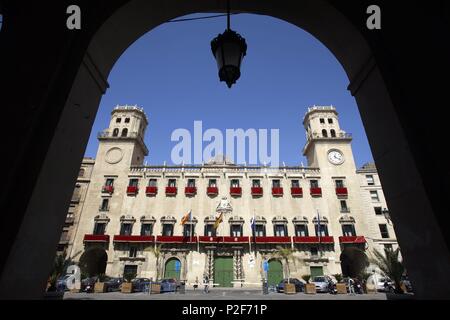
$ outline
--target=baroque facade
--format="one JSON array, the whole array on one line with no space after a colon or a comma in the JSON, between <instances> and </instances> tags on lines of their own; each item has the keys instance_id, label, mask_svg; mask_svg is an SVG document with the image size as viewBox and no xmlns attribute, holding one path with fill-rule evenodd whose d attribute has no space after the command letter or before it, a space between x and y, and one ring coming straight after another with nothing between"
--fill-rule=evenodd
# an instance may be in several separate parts
<instances>
[{"instance_id":1,"label":"baroque facade","mask_svg":"<svg viewBox=\"0 0 450 320\"><path fill-rule=\"evenodd\" d=\"M357 170L351 146L352 136L340 128L337 110L333 107L313 107L308 109L303 120L307 138L303 153L308 161L307 167L275 167L235 165L224 157L218 157L198 166L146 166L142 163L149 152L143 140L148 121L143 109L137 107L119 106L112 111L109 128L98 135L99 145L83 204L80 208L79 218L68 253L88 274L105 273L110 276L122 276L126 273L133 273L140 277L154 278L173 277L192 283L197 279L201 282L205 273L218 286L258 287L265 278L273 285L288 275L301 279L302 275L340 274L355 276L369 265L367 258L373 248L397 246L395 234L389 220L384 217L387 207L375 166L368 164ZM292 248L292 256L286 260L280 253L281 248ZM223 220L215 230L214 224L222 211ZM183 225L181 221L189 211L192 215Z\"/></svg>"}]
</instances>

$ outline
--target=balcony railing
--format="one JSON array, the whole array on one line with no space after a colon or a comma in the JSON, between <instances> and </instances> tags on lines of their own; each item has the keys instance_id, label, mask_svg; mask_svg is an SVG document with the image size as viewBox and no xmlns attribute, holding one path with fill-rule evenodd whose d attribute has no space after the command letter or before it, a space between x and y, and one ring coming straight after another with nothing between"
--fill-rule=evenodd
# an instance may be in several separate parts
<instances>
[{"instance_id":1,"label":"balcony railing","mask_svg":"<svg viewBox=\"0 0 450 320\"><path fill-rule=\"evenodd\" d=\"M248 236L234 237L229 236L223 237L224 236L219 236L213 237L215 236L199 236L197 240L201 243L247 243L249 242L249 238Z\"/></svg>"},{"instance_id":2,"label":"balcony railing","mask_svg":"<svg viewBox=\"0 0 450 320\"><path fill-rule=\"evenodd\" d=\"M127 189L127 194L130 195L136 195L138 192L138 187L136 186L128 186Z\"/></svg>"},{"instance_id":3,"label":"balcony railing","mask_svg":"<svg viewBox=\"0 0 450 320\"><path fill-rule=\"evenodd\" d=\"M106 186L103 186L102 191L102 193L107 193L112 194L114 191L114 187L110 185Z\"/></svg>"},{"instance_id":4,"label":"balcony railing","mask_svg":"<svg viewBox=\"0 0 450 320\"><path fill-rule=\"evenodd\" d=\"M273 187L272 190L272 195L276 197L280 197L283 196L284 192L282 187Z\"/></svg>"},{"instance_id":5,"label":"balcony railing","mask_svg":"<svg viewBox=\"0 0 450 320\"><path fill-rule=\"evenodd\" d=\"M214 195L218 195L218 188L216 187L207 187L207 195L214 196Z\"/></svg>"},{"instance_id":6,"label":"balcony railing","mask_svg":"<svg viewBox=\"0 0 450 320\"><path fill-rule=\"evenodd\" d=\"M195 187L185 187L185 195L190 196L194 196L197 192L197 188Z\"/></svg>"},{"instance_id":7,"label":"balcony railing","mask_svg":"<svg viewBox=\"0 0 450 320\"><path fill-rule=\"evenodd\" d=\"M311 196L316 197L321 197L322 195L322 189L318 187L314 188L310 188L310 192Z\"/></svg>"},{"instance_id":8,"label":"balcony railing","mask_svg":"<svg viewBox=\"0 0 450 320\"><path fill-rule=\"evenodd\" d=\"M339 237L339 242L342 244L365 244L366 242L366 240L364 236L343 236Z\"/></svg>"},{"instance_id":9,"label":"balcony railing","mask_svg":"<svg viewBox=\"0 0 450 320\"><path fill-rule=\"evenodd\" d=\"M165 192L167 196L173 196L177 194L177 187L166 187L166 188Z\"/></svg>"},{"instance_id":10,"label":"balcony railing","mask_svg":"<svg viewBox=\"0 0 450 320\"><path fill-rule=\"evenodd\" d=\"M153 196L157 194L158 188L154 186L147 186L146 189L146 195Z\"/></svg>"},{"instance_id":11,"label":"balcony railing","mask_svg":"<svg viewBox=\"0 0 450 320\"><path fill-rule=\"evenodd\" d=\"M263 194L263 188L261 187L253 187L252 186L251 191L252 196L262 196Z\"/></svg>"},{"instance_id":12,"label":"balcony railing","mask_svg":"<svg viewBox=\"0 0 450 320\"><path fill-rule=\"evenodd\" d=\"M155 236L149 236L131 235L115 235L113 239L113 242L134 243L151 243L155 242Z\"/></svg>"},{"instance_id":13,"label":"balcony railing","mask_svg":"<svg viewBox=\"0 0 450 320\"><path fill-rule=\"evenodd\" d=\"M293 237L293 242L297 244L321 244L319 243L326 244L333 244L334 242L334 238L331 236L325 236L321 237L315 236L303 236L299 237Z\"/></svg>"},{"instance_id":14,"label":"balcony railing","mask_svg":"<svg viewBox=\"0 0 450 320\"><path fill-rule=\"evenodd\" d=\"M108 243L110 239L110 236L108 235L99 235L89 234L85 234L84 238L84 242L93 242Z\"/></svg>"},{"instance_id":15,"label":"balcony railing","mask_svg":"<svg viewBox=\"0 0 450 320\"><path fill-rule=\"evenodd\" d=\"M242 194L242 188L240 187L231 187L230 190L230 195L233 196L241 196Z\"/></svg>"},{"instance_id":16,"label":"balcony railing","mask_svg":"<svg viewBox=\"0 0 450 320\"><path fill-rule=\"evenodd\" d=\"M157 236L156 238L156 242L159 243L197 243L197 236L191 236L193 237L187 236Z\"/></svg>"},{"instance_id":17,"label":"balcony railing","mask_svg":"<svg viewBox=\"0 0 450 320\"><path fill-rule=\"evenodd\" d=\"M348 196L348 189L344 187L339 187L341 188L336 188L336 192L337 196L345 197Z\"/></svg>"},{"instance_id":18,"label":"balcony railing","mask_svg":"<svg viewBox=\"0 0 450 320\"><path fill-rule=\"evenodd\" d=\"M300 187L292 187L291 190L291 195L294 197L299 197L303 196L303 189Z\"/></svg>"},{"instance_id":19,"label":"balcony railing","mask_svg":"<svg viewBox=\"0 0 450 320\"><path fill-rule=\"evenodd\" d=\"M256 243L265 243L269 244L274 243L274 244L287 243L291 243L291 237L287 237L267 236L262 236L258 237L259 236L250 238L252 239L250 240Z\"/></svg>"}]
</instances>

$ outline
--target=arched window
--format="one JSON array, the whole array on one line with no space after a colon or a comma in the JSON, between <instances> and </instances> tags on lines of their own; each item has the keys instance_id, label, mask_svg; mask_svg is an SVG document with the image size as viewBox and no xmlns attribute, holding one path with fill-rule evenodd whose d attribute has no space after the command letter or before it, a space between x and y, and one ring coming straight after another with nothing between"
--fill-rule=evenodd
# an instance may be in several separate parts
<instances>
[{"instance_id":1,"label":"arched window","mask_svg":"<svg viewBox=\"0 0 450 320\"><path fill-rule=\"evenodd\" d=\"M328 137L328 135L327 130L323 129L325 130L322 130L322 136L324 137Z\"/></svg>"},{"instance_id":2,"label":"arched window","mask_svg":"<svg viewBox=\"0 0 450 320\"><path fill-rule=\"evenodd\" d=\"M122 131L121 137L126 137L128 133L128 129L126 128L125 127Z\"/></svg>"},{"instance_id":3,"label":"arched window","mask_svg":"<svg viewBox=\"0 0 450 320\"><path fill-rule=\"evenodd\" d=\"M331 137L335 138L336 136L336 131L333 129L330 130Z\"/></svg>"},{"instance_id":4,"label":"arched window","mask_svg":"<svg viewBox=\"0 0 450 320\"><path fill-rule=\"evenodd\" d=\"M113 131L113 137L117 137L119 134L119 129L117 128L116 127Z\"/></svg>"}]
</instances>

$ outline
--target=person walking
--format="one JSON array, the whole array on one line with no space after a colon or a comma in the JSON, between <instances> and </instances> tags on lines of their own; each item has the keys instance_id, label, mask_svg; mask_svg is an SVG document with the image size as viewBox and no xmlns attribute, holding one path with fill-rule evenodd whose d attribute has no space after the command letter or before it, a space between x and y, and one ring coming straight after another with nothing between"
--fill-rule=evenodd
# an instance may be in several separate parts
<instances>
[{"instance_id":1,"label":"person walking","mask_svg":"<svg viewBox=\"0 0 450 320\"><path fill-rule=\"evenodd\" d=\"M194 283L194 287L193 285L194 288L194 292L198 287L199 281L198 282L198 277L196 277L196 279Z\"/></svg>"},{"instance_id":2,"label":"person walking","mask_svg":"<svg viewBox=\"0 0 450 320\"><path fill-rule=\"evenodd\" d=\"M353 279L350 277L349 276L348 281L349 295L355 295L354 283L355 283Z\"/></svg>"},{"instance_id":3,"label":"person walking","mask_svg":"<svg viewBox=\"0 0 450 320\"><path fill-rule=\"evenodd\" d=\"M205 274L203 281L204 283L204 293L209 293L209 279L208 275Z\"/></svg>"}]
</instances>

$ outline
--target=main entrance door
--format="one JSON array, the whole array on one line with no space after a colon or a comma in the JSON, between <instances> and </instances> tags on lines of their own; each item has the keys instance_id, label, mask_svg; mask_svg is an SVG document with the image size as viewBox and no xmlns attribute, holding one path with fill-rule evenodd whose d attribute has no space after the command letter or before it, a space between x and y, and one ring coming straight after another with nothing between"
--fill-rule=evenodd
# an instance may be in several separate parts
<instances>
[{"instance_id":1,"label":"main entrance door","mask_svg":"<svg viewBox=\"0 0 450 320\"><path fill-rule=\"evenodd\" d=\"M180 279L180 276L181 264L179 260L175 258L171 258L166 262L164 276L166 278L174 278L178 280Z\"/></svg>"},{"instance_id":2,"label":"main entrance door","mask_svg":"<svg viewBox=\"0 0 450 320\"><path fill-rule=\"evenodd\" d=\"M215 258L214 267L214 283L216 283L220 285L220 287L231 287L234 285L232 284L233 278L233 258L231 257L217 257Z\"/></svg>"},{"instance_id":3,"label":"main entrance door","mask_svg":"<svg viewBox=\"0 0 450 320\"><path fill-rule=\"evenodd\" d=\"M269 261L268 270L268 284L271 285L277 285L283 278L283 272L282 263L278 260L271 260Z\"/></svg>"}]
</instances>

